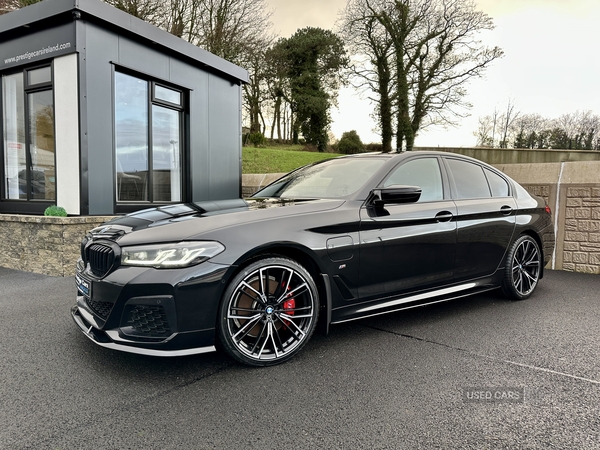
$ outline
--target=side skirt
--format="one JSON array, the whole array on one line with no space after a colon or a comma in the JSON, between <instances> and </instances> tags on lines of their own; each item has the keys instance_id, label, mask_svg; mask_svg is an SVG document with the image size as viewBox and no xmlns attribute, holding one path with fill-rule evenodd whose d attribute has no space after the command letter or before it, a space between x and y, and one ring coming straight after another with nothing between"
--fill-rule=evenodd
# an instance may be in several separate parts
<instances>
[{"instance_id":1,"label":"side skirt","mask_svg":"<svg viewBox=\"0 0 600 450\"><path fill-rule=\"evenodd\" d=\"M420 293L401 297L384 299L366 304L355 305L333 311L333 317L331 323L336 324L389 313L433 304L456 299L496 289L499 287L497 283L490 283L487 278L488 283L476 282L471 282L427 292Z\"/></svg>"}]
</instances>

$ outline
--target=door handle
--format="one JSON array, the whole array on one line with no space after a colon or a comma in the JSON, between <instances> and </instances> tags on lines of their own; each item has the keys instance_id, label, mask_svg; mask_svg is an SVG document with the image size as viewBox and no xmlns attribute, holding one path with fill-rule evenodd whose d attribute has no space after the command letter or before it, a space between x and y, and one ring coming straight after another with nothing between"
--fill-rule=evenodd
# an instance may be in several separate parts
<instances>
[{"instance_id":1,"label":"door handle","mask_svg":"<svg viewBox=\"0 0 600 450\"><path fill-rule=\"evenodd\" d=\"M447 222L452 220L453 215L451 212L447 211L441 211L435 215L436 220L439 222Z\"/></svg>"},{"instance_id":2,"label":"door handle","mask_svg":"<svg viewBox=\"0 0 600 450\"><path fill-rule=\"evenodd\" d=\"M511 214L513 210L513 209L511 206L505 205L501 207L501 212L503 215L507 215L507 216Z\"/></svg>"}]
</instances>

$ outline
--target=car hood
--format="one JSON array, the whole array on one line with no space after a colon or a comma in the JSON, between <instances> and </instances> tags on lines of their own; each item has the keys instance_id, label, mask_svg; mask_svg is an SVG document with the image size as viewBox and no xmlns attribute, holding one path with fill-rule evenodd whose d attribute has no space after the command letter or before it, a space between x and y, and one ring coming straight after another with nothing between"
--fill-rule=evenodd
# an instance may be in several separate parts
<instances>
[{"instance_id":1,"label":"car hood","mask_svg":"<svg viewBox=\"0 0 600 450\"><path fill-rule=\"evenodd\" d=\"M245 224L276 219L303 214L325 211L337 208L343 204L345 200L331 199L308 199L250 198L245 200L239 199L169 205L143 210L117 218L91 231L95 239L102 238L116 241L122 246L202 239L211 239L207 234L212 231L241 226Z\"/></svg>"}]
</instances>

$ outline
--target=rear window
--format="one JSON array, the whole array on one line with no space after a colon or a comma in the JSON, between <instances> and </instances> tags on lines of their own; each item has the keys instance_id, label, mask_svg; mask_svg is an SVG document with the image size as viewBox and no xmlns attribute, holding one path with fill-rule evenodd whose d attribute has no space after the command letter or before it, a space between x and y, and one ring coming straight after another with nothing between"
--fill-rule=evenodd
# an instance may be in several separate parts
<instances>
[{"instance_id":1,"label":"rear window","mask_svg":"<svg viewBox=\"0 0 600 450\"><path fill-rule=\"evenodd\" d=\"M470 162L454 159L447 159L448 164L452 173L454 180L456 189L455 198L458 199L481 198L486 198L491 197L490 189L482 167L476 164Z\"/></svg>"},{"instance_id":2,"label":"rear window","mask_svg":"<svg viewBox=\"0 0 600 450\"><path fill-rule=\"evenodd\" d=\"M488 169L484 169L486 174L493 197L505 197L509 196L509 186L504 178Z\"/></svg>"}]
</instances>

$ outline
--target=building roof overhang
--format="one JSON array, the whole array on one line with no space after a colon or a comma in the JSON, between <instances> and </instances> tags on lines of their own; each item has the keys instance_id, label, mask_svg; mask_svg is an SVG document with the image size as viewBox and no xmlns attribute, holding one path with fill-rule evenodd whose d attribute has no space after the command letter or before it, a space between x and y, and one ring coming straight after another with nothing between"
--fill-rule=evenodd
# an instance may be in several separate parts
<instances>
[{"instance_id":1,"label":"building roof overhang","mask_svg":"<svg viewBox=\"0 0 600 450\"><path fill-rule=\"evenodd\" d=\"M142 20L98 0L46 0L0 16L0 41L5 41L7 37L25 36L29 33L31 28L38 29L49 28L70 21L82 20L96 23L108 29L114 30L151 46L160 48L167 53L174 54L183 59L217 73L226 78L231 79L239 83L248 83L248 71L240 67Z\"/></svg>"}]
</instances>

